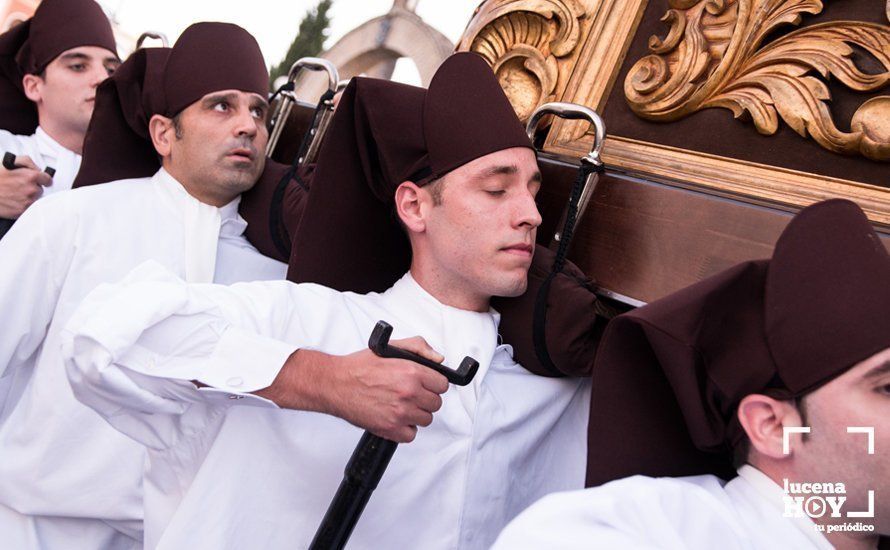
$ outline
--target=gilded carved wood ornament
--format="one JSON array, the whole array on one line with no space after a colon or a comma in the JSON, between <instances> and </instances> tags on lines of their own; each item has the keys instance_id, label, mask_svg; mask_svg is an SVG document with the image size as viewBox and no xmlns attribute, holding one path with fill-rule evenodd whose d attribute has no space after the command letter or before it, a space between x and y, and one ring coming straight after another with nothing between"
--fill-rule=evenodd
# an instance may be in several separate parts
<instances>
[{"instance_id":1,"label":"gilded carved wood ornament","mask_svg":"<svg viewBox=\"0 0 890 550\"><path fill-rule=\"evenodd\" d=\"M799 25L803 14L819 14L823 8L821 0L669 0L670 8L661 19L671 26L665 38L651 37L649 43L650 54L635 63L624 82L625 96L631 108L637 115L650 120L665 121L677 120L702 109L720 107L731 110L737 118L748 114L760 134L772 135L777 131L780 118L803 137L809 136L826 149L843 154L860 154L873 160L890 161L890 95L877 96L862 103L851 118L851 132L842 131L834 123L829 106L830 92L825 82L832 77L850 89L862 92L878 91L890 84L890 26L858 21L834 21L806 26L764 44L764 39L779 26ZM864 72L852 59L852 44L869 53L883 68L882 72Z\"/></svg>"},{"instance_id":2,"label":"gilded carved wood ornament","mask_svg":"<svg viewBox=\"0 0 890 550\"><path fill-rule=\"evenodd\" d=\"M557 60L573 53L581 39L581 22L586 16L584 6L576 0L507 0L495 3L495 7L474 18L470 23L457 47L457 51L474 51L482 55L491 66L521 119L526 120L538 105L557 99L557 94L562 91L569 67L563 66Z\"/></svg>"},{"instance_id":3,"label":"gilded carved wood ornament","mask_svg":"<svg viewBox=\"0 0 890 550\"><path fill-rule=\"evenodd\" d=\"M889 25L850 21L811 25L764 45L772 30L800 24L804 15L821 13L824 2L797 0L667 0L678 21L665 38L653 38L654 52L632 65L628 82L639 105L638 117L667 121L685 117L731 91L742 97L747 89L750 107L763 113L763 122L773 121L775 133L780 122L813 135L837 150L888 160L890 109L887 92L890 50ZM520 118L525 120L538 105L551 100L574 102L603 111L613 85L621 86L620 67L650 0L484 0L477 9L458 44L458 51L477 51L490 62ZM722 194L799 207L840 195L857 201L872 220L890 227L890 192L868 183L689 150L611 133L606 136L603 158L606 165L661 182L676 182ZM830 79L882 96L858 106L856 125L849 133L838 129L832 121L825 84ZM587 154L594 140L585 123L556 119L547 134L543 150L569 161ZM875 61L866 73L850 58L851 44L866 49ZM706 107L723 107L753 118L739 98L724 105L710 104ZM663 64L660 78L649 72ZM753 77L762 74L771 87Z\"/></svg>"}]
</instances>

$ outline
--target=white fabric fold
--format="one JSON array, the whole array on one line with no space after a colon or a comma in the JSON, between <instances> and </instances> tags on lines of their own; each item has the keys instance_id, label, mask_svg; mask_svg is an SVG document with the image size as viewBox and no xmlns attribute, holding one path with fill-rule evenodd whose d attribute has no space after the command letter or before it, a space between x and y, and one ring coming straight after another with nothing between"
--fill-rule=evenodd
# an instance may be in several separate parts
<instances>
[{"instance_id":1,"label":"white fabric fold","mask_svg":"<svg viewBox=\"0 0 890 550\"><path fill-rule=\"evenodd\" d=\"M185 270L185 277L188 282L212 282L215 268L216 256L216 250L221 222L218 208L195 201L184 204L184 233L185 241L184 246L186 263Z\"/></svg>"}]
</instances>

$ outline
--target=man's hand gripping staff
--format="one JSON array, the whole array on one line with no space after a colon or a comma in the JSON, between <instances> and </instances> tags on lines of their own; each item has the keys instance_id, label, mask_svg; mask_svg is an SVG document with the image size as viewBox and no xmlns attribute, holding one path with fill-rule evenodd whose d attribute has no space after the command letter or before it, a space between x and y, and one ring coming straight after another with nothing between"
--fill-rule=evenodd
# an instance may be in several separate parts
<instances>
[{"instance_id":1,"label":"man's hand gripping staff","mask_svg":"<svg viewBox=\"0 0 890 550\"><path fill-rule=\"evenodd\" d=\"M10 229L16 219L38 198L42 195L42 188L52 184L52 178L55 173L55 168L47 167L42 173L29 157L18 157L10 152L4 152L2 160L2 165L5 171L0 174L0 239Z\"/></svg>"},{"instance_id":2,"label":"man's hand gripping staff","mask_svg":"<svg viewBox=\"0 0 890 550\"><path fill-rule=\"evenodd\" d=\"M365 431L346 466L343 480L328 509L310 546L310 550L338 550L344 547L372 493L381 479L398 444ZM468 356L463 359L458 369L453 370L409 351L388 345L394 327L383 321L378 321L369 340L369 348L380 357L410 360L442 374L453 384L464 386L472 381L479 367L479 362Z\"/></svg>"}]
</instances>

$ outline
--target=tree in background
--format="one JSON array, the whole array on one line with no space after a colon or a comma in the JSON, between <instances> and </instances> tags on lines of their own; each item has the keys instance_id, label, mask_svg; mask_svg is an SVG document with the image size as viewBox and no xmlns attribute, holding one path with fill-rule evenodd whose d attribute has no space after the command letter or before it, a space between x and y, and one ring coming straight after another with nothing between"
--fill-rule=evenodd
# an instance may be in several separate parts
<instances>
[{"instance_id":1,"label":"tree in background","mask_svg":"<svg viewBox=\"0 0 890 550\"><path fill-rule=\"evenodd\" d=\"M308 11L299 25L298 33L281 62L270 70L270 87L279 76L286 76L291 66L300 58L310 56L316 56L322 52L323 44L327 37L330 20L328 14L333 0L320 0L316 7Z\"/></svg>"}]
</instances>

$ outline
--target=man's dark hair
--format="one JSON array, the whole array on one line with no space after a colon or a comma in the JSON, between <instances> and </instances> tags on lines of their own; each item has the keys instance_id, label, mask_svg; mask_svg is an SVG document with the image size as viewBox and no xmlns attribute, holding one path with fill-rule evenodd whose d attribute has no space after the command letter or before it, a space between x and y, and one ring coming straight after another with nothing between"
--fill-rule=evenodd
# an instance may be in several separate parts
<instances>
[{"instance_id":1,"label":"man's dark hair","mask_svg":"<svg viewBox=\"0 0 890 550\"><path fill-rule=\"evenodd\" d=\"M174 134L176 139L182 139L183 135L181 123L181 112L173 116L171 119L174 130ZM156 153L156 156L159 163L163 163L163 159L161 155Z\"/></svg>"},{"instance_id":2,"label":"man's dark hair","mask_svg":"<svg viewBox=\"0 0 890 550\"><path fill-rule=\"evenodd\" d=\"M181 122L181 117L182 111L173 116L171 120L174 130L175 137L180 140L183 136Z\"/></svg>"},{"instance_id":3,"label":"man's dark hair","mask_svg":"<svg viewBox=\"0 0 890 550\"><path fill-rule=\"evenodd\" d=\"M422 188L427 190L431 195L434 206L440 206L443 202L444 183L445 176L441 176L421 186ZM402 230L407 237L408 232L406 227L398 214L396 205L394 204L391 211L391 214Z\"/></svg>"},{"instance_id":4,"label":"man's dark hair","mask_svg":"<svg viewBox=\"0 0 890 550\"><path fill-rule=\"evenodd\" d=\"M439 206L443 203L444 181L444 175L424 185L424 188L428 190L432 197L434 206Z\"/></svg>"}]
</instances>

